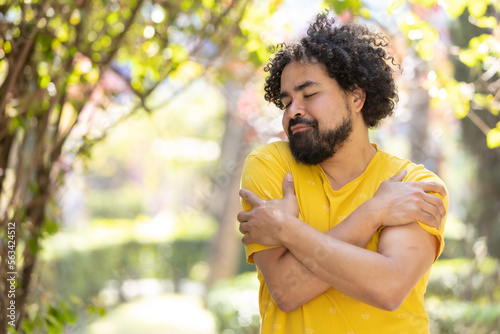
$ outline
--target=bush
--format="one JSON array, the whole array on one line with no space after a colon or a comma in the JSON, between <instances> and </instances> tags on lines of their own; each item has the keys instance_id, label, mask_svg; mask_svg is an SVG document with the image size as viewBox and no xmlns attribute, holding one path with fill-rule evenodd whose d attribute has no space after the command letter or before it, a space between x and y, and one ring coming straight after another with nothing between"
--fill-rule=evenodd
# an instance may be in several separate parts
<instances>
[{"instance_id":1,"label":"bush","mask_svg":"<svg viewBox=\"0 0 500 334\"><path fill-rule=\"evenodd\" d=\"M196 263L205 260L209 244L208 240L176 240L169 242L143 244L135 241L84 251L72 250L57 259L40 264L39 270L44 272L40 276L39 293L46 291L52 291L58 298L67 299L73 295L85 301L96 295L111 280L122 282L128 279L155 278L164 280L169 278L175 285L182 279L188 277L191 270Z\"/></svg>"},{"instance_id":2,"label":"bush","mask_svg":"<svg viewBox=\"0 0 500 334\"><path fill-rule=\"evenodd\" d=\"M439 260L434 265L432 269L425 300L425 307L429 315L431 333L450 334L486 333L491 334L498 334L500 326L500 294L499 265L497 259L489 258L479 261L475 259L457 258L455 259Z\"/></svg>"},{"instance_id":3,"label":"bush","mask_svg":"<svg viewBox=\"0 0 500 334\"><path fill-rule=\"evenodd\" d=\"M456 299L462 301L477 301L500 302L500 293L499 264L497 259L487 258L480 262L470 259L462 258L438 260L432 268L427 290L426 296L438 296L443 300Z\"/></svg>"},{"instance_id":4,"label":"bush","mask_svg":"<svg viewBox=\"0 0 500 334\"><path fill-rule=\"evenodd\" d=\"M207 308L216 316L219 333L230 334L258 334L260 327L260 321L258 297L259 289L259 283L256 277L256 272L247 272L230 279L218 282L212 287L207 295L206 302Z\"/></svg>"}]
</instances>

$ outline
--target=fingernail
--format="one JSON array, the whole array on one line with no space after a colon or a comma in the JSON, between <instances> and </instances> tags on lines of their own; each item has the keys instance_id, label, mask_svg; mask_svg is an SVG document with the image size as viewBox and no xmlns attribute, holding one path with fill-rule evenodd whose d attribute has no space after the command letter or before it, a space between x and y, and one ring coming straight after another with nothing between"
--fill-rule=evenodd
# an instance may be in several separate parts
<instances>
[{"instance_id":1,"label":"fingernail","mask_svg":"<svg viewBox=\"0 0 500 334\"><path fill-rule=\"evenodd\" d=\"M289 182L293 182L293 178L291 173L288 173L286 176L287 181Z\"/></svg>"}]
</instances>

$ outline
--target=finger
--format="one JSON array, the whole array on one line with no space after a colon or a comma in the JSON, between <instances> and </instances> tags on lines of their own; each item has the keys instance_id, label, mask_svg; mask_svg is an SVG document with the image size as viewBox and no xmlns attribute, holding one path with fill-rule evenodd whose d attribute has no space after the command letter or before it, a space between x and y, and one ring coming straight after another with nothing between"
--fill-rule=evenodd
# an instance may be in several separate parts
<instances>
[{"instance_id":1,"label":"finger","mask_svg":"<svg viewBox=\"0 0 500 334\"><path fill-rule=\"evenodd\" d=\"M240 211L237 215L237 219L240 223L247 222L249 219L251 214L250 212L252 211Z\"/></svg>"},{"instance_id":2,"label":"finger","mask_svg":"<svg viewBox=\"0 0 500 334\"><path fill-rule=\"evenodd\" d=\"M247 189L243 188L239 191L240 198L241 197L246 201L253 207L255 207L261 205L265 203L265 200L260 198L251 191Z\"/></svg>"},{"instance_id":3,"label":"finger","mask_svg":"<svg viewBox=\"0 0 500 334\"><path fill-rule=\"evenodd\" d=\"M420 216L421 217L417 220L424 224L434 228L439 229L441 228L441 224L437 222L436 217L435 217L431 214L425 211L421 211Z\"/></svg>"},{"instance_id":4,"label":"finger","mask_svg":"<svg viewBox=\"0 0 500 334\"><path fill-rule=\"evenodd\" d=\"M434 182L418 182L422 187L423 190L428 193L438 193L443 196L443 197L447 195L446 191L444 186L438 183Z\"/></svg>"},{"instance_id":5,"label":"finger","mask_svg":"<svg viewBox=\"0 0 500 334\"><path fill-rule=\"evenodd\" d=\"M404 178L407 174L407 172L404 168L402 171L388 179L388 181L395 182L399 182L403 181Z\"/></svg>"},{"instance_id":6,"label":"finger","mask_svg":"<svg viewBox=\"0 0 500 334\"><path fill-rule=\"evenodd\" d=\"M294 186L293 177L291 173L287 173L284 178L282 186L283 193L283 197L286 198L290 196L295 196L295 191Z\"/></svg>"},{"instance_id":7,"label":"finger","mask_svg":"<svg viewBox=\"0 0 500 334\"><path fill-rule=\"evenodd\" d=\"M239 227L239 231L243 234L245 234L249 232L249 228L248 223L240 223Z\"/></svg>"},{"instance_id":8,"label":"finger","mask_svg":"<svg viewBox=\"0 0 500 334\"><path fill-rule=\"evenodd\" d=\"M247 245L251 243L250 236L250 234L245 234L242 238L242 243L245 245Z\"/></svg>"},{"instance_id":9,"label":"finger","mask_svg":"<svg viewBox=\"0 0 500 334\"><path fill-rule=\"evenodd\" d=\"M425 194L423 198L426 202L436 207L439 212L440 218L441 218L441 222L443 221L445 216L446 216L446 210L445 206L443 202L439 197L432 194Z\"/></svg>"},{"instance_id":10,"label":"finger","mask_svg":"<svg viewBox=\"0 0 500 334\"><path fill-rule=\"evenodd\" d=\"M425 224L435 228L440 229L441 227L442 216L437 207L429 203L425 202L423 202L421 209L423 219L420 221Z\"/></svg>"}]
</instances>

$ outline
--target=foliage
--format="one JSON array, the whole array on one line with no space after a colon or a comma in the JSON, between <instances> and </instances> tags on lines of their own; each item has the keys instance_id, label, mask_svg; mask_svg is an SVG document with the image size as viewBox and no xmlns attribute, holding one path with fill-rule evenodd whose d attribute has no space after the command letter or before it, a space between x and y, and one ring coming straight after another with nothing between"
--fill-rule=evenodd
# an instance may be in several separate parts
<instances>
[{"instance_id":1,"label":"foliage","mask_svg":"<svg viewBox=\"0 0 500 334\"><path fill-rule=\"evenodd\" d=\"M45 240L38 268L45 274L38 278L37 285L32 297L36 300L61 300L52 307L58 310L58 317L52 319L55 327L59 326L58 320L77 312L78 317L76 326L65 323L65 327L80 328L100 314L129 298L124 291L127 282L131 280L154 279L169 287L171 292L180 290L186 280L202 283L207 275L207 257L211 238L214 232L215 224L205 217L183 213L175 217L175 226L165 234L162 227L169 223L154 224L148 217L139 217L134 220L126 219L94 219L88 231L70 232L62 231ZM51 305L40 304L36 307L29 305L27 318L23 327L48 331L49 325L44 319L50 315ZM109 297L109 286L124 294L116 300ZM249 270L248 266L241 266L240 270ZM245 263L243 257L239 263ZM66 311L72 313L65 316Z\"/></svg>"},{"instance_id":2,"label":"foliage","mask_svg":"<svg viewBox=\"0 0 500 334\"><path fill-rule=\"evenodd\" d=\"M382 15L388 20L379 22L382 26L389 25L393 17L397 17L397 24L400 31L406 38L408 45L419 57L427 62L429 72L433 72L433 77L426 87L433 99L447 98L458 118L468 117L485 134L487 147L492 149L500 146L500 97L498 93L500 66L500 30L498 23L500 19L500 4L495 0L472 0L450 1L426 0L394 0L387 6L387 15ZM356 15L370 18L369 2L357 1L343 1L331 0L324 3L333 7L342 19L349 19ZM440 50L443 46L448 50L446 56L454 65L459 61L462 65L455 65L455 71L450 71L450 66L441 62ZM447 38L446 25L450 25L452 38ZM487 111L492 117L477 116ZM457 78L457 71L463 71Z\"/></svg>"},{"instance_id":3,"label":"foliage","mask_svg":"<svg viewBox=\"0 0 500 334\"><path fill-rule=\"evenodd\" d=\"M49 329L53 327L62 333L67 326L74 326L77 320L79 326L88 322L97 316L102 316L105 311L115 303L132 298L122 295L123 289L129 280L154 279L163 282L177 290L184 279L197 280L203 280L205 276L203 269L209 244L207 239L176 239L168 241L162 241L129 240L125 238L114 244L89 245L86 249L68 247L63 251L53 251L50 258L40 260L39 268L46 274L39 278L37 287L33 292L33 299L38 300L54 299L62 301L53 306L45 308L42 304L36 308L28 307L28 318L23 326L40 330ZM109 286L116 287L120 293L118 300L111 298L104 292ZM64 321L64 317L75 316L77 311L79 316L72 323ZM41 321L45 313L47 321ZM78 301L69 304L64 301Z\"/></svg>"},{"instance_id":4,"label":"foliage","mask_svg":"<svg viewBox=\"0 0 500 334\"><path fill-rule=\"evenodd\" d=\"M464 258L456 258L454 259L440 260L432 268L432 274L428 284L427 293L433 296L437 296L441 299L449 300L474 301L479 304L500 303L499 261L497 259L487 258L482 261L472 260Z\"/></svg>"},{"instance_id":5,"label":"foliage","mask_svg":"<svg viewBox=\"0 0 500 334\"><path fill-rule=\"evenodd\" d=\"M426 295L425 305L431 320L431 332L456 334L467 333L491 333L500 327L500 290L499 267L497 259L487 258L480 260L476 259L472 260L464 258L457 258L446 260L439 260L433 265Z\"/></svg>"},{"instance_id":6,"label":"foliage","mask_svg":"<svg viewBox=\"0 0 500 334\"><path fill-rule=\"evenodd\" d=\"M88 155L94 144L103 138L112 126L137 110L151 111L156 108L150 97L162 97L160 105L164 105L189 84L209 72L222 56L239 52L249 36L254 46L246 53L251 60L259 61L260 57L254 57L260 49L258 35L247 36L240 26L245 20L252 21L250 1L177 1L147 0L107 1L63 0L40 1L0 0L0 204L0 228L12 221L17 223L16 240L18 247L17 329L21 328L26 312L26 305L41 238L57 231L55 223L60 208L51 204L52 196L62 183L64 173L72 168L75 158ZM3 275L0 308L6 304ZM0 255L3 259L7 253L6 243L2 239ZM6 322L4 316L0 320L0 333L6 330ZM279 1L273 1L265 13L271 13Z\"/></svg>"},{"instance_id":7,"label":"foliage","mask_svg":"<svg viewBox=\"0 0 500 334\"><path fill-rule=\"evenodd\" d=\"M41 264L47 273L40 281L40 285L47 291L51 291L63 300L68 300L71 296L75 296L85 301L89 301L103 289L109 281L113 280L122 283L128 279L153 278L172 281L175 287L183 279L190 278L193 267L205 259L208 247L208 240L176 240L171 242L155 243L126 242L86 251L72 250L67 252L60 258ZM37 289L37 293L43 294L43 290ZM79 279L82 275L87 278L85 280Z\"/></svg>"},{"instance_id":8,"label":"foliage","mask_svg":"<svg viewBox=\"0 0 500 334\"><path fill-rule=\"evenodd\" d=\"M474 333L492 333L499 328L500 324L500 290L499 267L497 259L487 258L479 264L474 260L463 258L456 258L447 260L439 260L433 265L425 298L425 307L429 315L431 333L451 334ZM258 291L259 287L255 272L248 272L226 281L217 283L207 294L207 307L218 319L220 332L228 328L235 333L258 333L259 328Z\"/></svg>"},{"instance_id":9,"label":"foliage","mask_svg":"<svg viewBox=\"0 0 500 334\"><path fill-rule=\"evenodd\" d=\"M259 333L260 327L260 318L258 306L258 292L259 284L256 276L256 272L248 272L227 280L216 283L211 289L207 295L206 300L207 307L215 316L217 320L219 333L224 331L225 332L237 334L255 334Z\"/></svg>"},{"instance_id":10,"label":"foliage","mask_svg":"<svg viewBox=\"0 0 500 334\"><path fill-rule=\"evenodd\" d=\"M432 67L438 76L434 85L439 89L443 88L448 94L448 100L452 105L456 115L459 118L469 117L481 130L486 136L487 146L492 149L500 146L500 125L499 120L500 98L497 93L500 78L498 64L500 58L499 35L498 21L500 17L500 6L498 2L493 0L475 1L471 0L457 1L447 1L442 4L437 1L412 0L413 6L421 6L431 11L437 11L439 7L438 3L451 19L452 31L459 21L463 32L467 24L473 25L468 30L474 33L460 33L449 42L457 44L448 46L451 51L450 57L465 64L468 68L458 81L456 73L450 73L446 68ZM438 29L420 19L415 10L400 20L400 30L413 42L418 55L427 60L432 60L433 52L438 38ZM484 122L484 117L479 117L474 114L486 111L497 117L495 121ZM421 32L416 36L415 31Z\"/></svg>"}]
</instances>

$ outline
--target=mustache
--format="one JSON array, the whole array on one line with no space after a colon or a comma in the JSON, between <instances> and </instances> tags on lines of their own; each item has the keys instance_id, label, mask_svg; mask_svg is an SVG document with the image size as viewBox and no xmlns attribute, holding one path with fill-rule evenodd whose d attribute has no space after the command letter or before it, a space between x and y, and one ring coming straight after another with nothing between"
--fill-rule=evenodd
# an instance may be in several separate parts
<instances>
[{"instance_id":1,"label":"mustache","mask_svg":"<svg viewBox=\"0 0 500 334\"><path fill-rule=\"evenodd\" d=\"M295 125L302 124L310 126L317 127L317 123L318 124L316 120L309 120L298 117L299 118L291 119L289 122L288 129L288 133L291 133L291 127Z\"/></svg>"}]
</instances>

